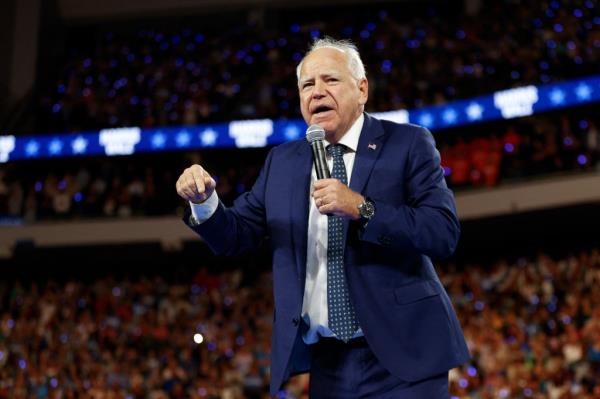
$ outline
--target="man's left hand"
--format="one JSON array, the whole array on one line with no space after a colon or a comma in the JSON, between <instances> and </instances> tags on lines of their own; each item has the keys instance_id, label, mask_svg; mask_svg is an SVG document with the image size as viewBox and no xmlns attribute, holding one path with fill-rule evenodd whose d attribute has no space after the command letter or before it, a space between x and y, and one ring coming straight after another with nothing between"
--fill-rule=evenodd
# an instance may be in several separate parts
<instances>
[{"instance_id":1,"label":"man's left hand","mask_svg":"<svg viewBox=\"0 0 600 399\"><path fill-rule=\"evenodd\" d=\"M360 215L357 207L366 200L361 194L353 191L339 180L334 178L329 179L323 179L315 181L314 186L313 198L318 209L321 214L331 214L355 220L359 219Z\"/></svg>"}]
</instances>

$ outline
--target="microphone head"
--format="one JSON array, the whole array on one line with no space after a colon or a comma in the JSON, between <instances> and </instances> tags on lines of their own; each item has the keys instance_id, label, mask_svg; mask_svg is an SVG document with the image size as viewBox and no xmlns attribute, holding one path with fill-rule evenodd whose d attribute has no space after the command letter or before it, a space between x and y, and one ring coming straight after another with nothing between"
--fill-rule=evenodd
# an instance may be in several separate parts
<instances>
[{"instance_id":1,"label":"microphone head","mask_svg":"<svg viewBox=\"0 0 600 399\"><path fill-rule=\"evenodd\" d=\"M316 124L314 124L309 126L306 132L306 138L309 143L312 143L318 140L324 140L325 136L325 132L323 128Z\"/></svg>"}]
</instances>

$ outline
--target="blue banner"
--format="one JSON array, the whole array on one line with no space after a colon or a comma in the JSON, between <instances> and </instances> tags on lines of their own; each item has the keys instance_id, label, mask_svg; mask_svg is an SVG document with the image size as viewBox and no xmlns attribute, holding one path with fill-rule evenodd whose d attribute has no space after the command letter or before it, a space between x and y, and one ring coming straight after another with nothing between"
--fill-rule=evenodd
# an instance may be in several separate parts
<instances>
[{"instance_id":1,"label":"blue banner","mask_svg":"<svg viewBox=\"0 0 600 399\"><path fill-rule=\"evenodd\" d=\"M306 126L303 120L280 120L260 119L191 126L144 129L139 127L114 128L74 134L61 134L18 136L8 134L0 135L0 163L18 160L31 159L104 155L130 155L135 153L233 147L241 148L270 146L304 137ZM600 101L600 75L580 79L540 86L526 86L501 91L467 100L454 101L443 105L410 110L401 110L373 114L378 117L402 123L410 122L435 130L501 119L511 119L566 107L571 107Z\"/></svg>"}]
</instances>

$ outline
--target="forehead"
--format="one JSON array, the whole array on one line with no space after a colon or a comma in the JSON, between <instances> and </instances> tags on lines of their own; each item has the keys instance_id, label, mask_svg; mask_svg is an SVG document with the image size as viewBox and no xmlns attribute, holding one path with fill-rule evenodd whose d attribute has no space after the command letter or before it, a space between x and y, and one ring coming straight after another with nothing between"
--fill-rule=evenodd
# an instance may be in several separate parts
<instances>
[{"instance_id":1,"label":"forehead","mask_svg":"<svg viewBox=\"0 0 600 399\"><path fill-rule=\"evenodd\" d=\"M324 47L315 50L307 56L302 63L300 74L301 79L308 77L307 75L323 74L333 72L351 73L349 72L347 55L343 51L333 48Z\"/></svg>"}]
</instances>

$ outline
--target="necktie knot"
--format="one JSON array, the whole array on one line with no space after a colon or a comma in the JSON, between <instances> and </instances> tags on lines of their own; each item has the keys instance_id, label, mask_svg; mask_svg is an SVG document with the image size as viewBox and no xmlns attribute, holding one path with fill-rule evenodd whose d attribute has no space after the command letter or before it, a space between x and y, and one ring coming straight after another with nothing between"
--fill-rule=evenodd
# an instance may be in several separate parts
<instances>
[{"instance_id":1,"label":"necktie knot","mask_svg":"<svg viewBox=\"0 0 600 399\"><path fill-rule=\"evenodd\" d=\"M344 152L344 145L340 144L332 144L327 147L327 150L328 154L334 158L338 158L342 156Z\"/></svg>"}]
</instances>

